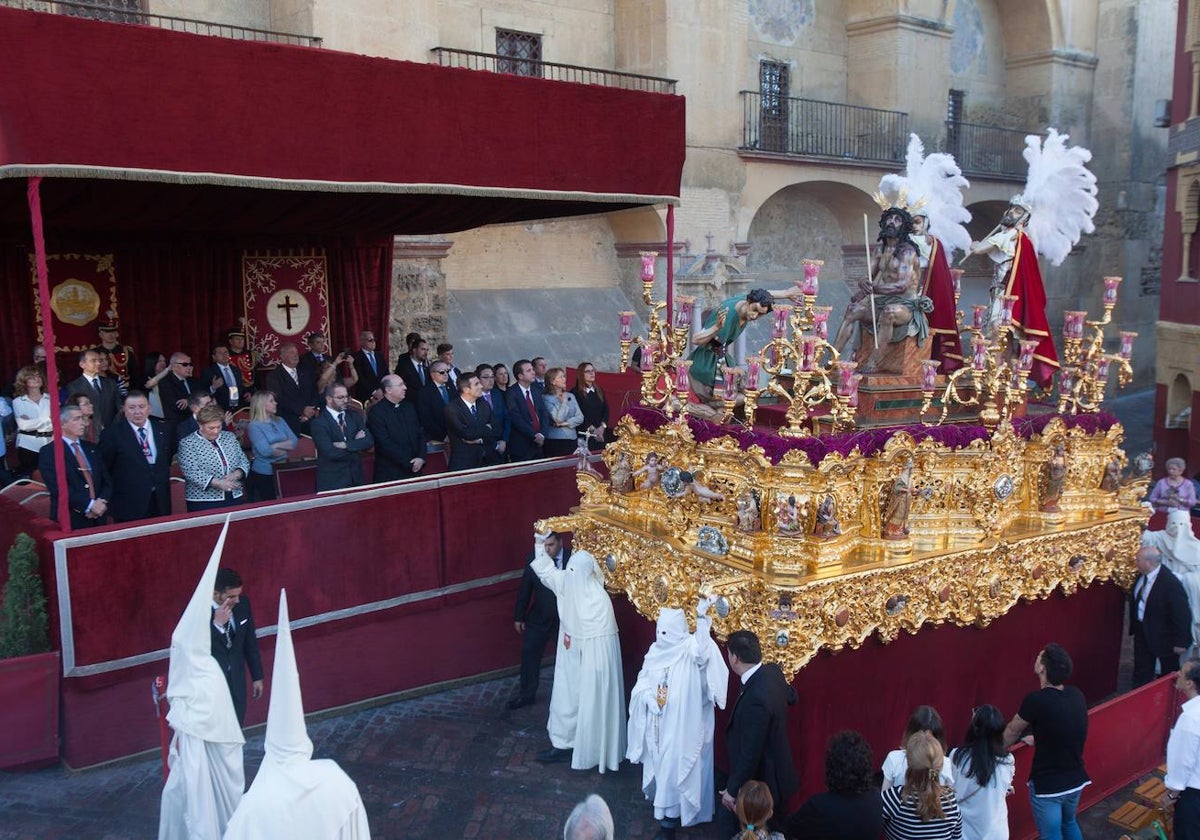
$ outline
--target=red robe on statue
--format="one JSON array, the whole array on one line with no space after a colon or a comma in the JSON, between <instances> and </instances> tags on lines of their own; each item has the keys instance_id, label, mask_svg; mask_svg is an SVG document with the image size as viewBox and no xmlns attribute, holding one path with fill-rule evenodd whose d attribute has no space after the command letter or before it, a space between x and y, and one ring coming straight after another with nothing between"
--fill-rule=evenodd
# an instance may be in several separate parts
<instances>
[{"instance_id":1,"label":"red robe on statue","mask_svg":"<svg viewBox=\"0 0 1200 840\"><path fill-rule=\"evenodd\" d=\"M942 244L934 237L924 284L924 294L933 301L933 310L929 315L929 329L932 340L931 359L942 361L938 373L950 373L963 365L960 335L958 331L952 279Z\"/></svg>"},{"instance_id":2,"label":"red robe on statue","mask_svg":"<svg viewBox=\"0 0 1200 840\"><path fill-rule=\"evenodd\" d=\"M1023 230L1018 230L1015 254L1006 285L1006 294L1018 297L1013 310L1013 323L1027 338L1039 340L1034 356L1030 378L1046 390L1050 387L1054 373L1060 366L1046 316L1047 299L1034 245Z\"/></svg>"}]
</instances>

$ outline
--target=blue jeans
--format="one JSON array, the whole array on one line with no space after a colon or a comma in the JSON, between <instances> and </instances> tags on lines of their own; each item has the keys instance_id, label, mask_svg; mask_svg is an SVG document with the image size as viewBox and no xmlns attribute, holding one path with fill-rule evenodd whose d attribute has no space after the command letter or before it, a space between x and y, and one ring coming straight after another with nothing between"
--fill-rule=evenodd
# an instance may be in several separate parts
<instances>
[{"instance_id":1,"label":"blue jeans","mask_svg":"<svg viewBox=\"0 0 1200 840\"><path fill-rule=\"evenodd\" d=\"M1082 835L1076 817L1081 791L1056 796L1044 797L1034 796L1032 783L1028 783L1033 817L1041 840L1082 840Z\"/></svg>"}]
</instances>

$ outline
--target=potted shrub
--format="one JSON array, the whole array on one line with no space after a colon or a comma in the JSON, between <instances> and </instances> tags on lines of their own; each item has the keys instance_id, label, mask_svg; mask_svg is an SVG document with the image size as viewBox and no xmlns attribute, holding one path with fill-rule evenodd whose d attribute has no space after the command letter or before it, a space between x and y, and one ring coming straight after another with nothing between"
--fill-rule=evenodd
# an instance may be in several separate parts
<instances>
[{"instance_id":1,"label":"potted shrub","mask_svg":"<svg viewBox=\"0 0 1200 840\"><path fill-rule=\"evenodd\" d=\"M28 534L20 533L8 553L8 577L0 607L0 708L4 709L5 725L0 728L0 768L53 762L57 760L59 747L59 653L50 650L45 596L40 576L35 542Z\"/></svg>"}]
</instances>

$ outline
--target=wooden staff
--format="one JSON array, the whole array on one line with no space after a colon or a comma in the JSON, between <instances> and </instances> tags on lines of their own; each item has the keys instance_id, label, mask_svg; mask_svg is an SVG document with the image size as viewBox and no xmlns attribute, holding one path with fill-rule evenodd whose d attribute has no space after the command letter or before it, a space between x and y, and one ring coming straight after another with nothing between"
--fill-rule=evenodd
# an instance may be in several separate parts
<instances>
[{"instance_id":1,"label":"wooden staff","mask_svg":"<svg viewBox=\"0 0 1200 840\"><path fill-rule=\"evenodd\" d=\"M870 306L875 349L879 350L879 339L876 319L875 300L872 265L871 244L869 232L869 222L867 214L863 213L864 227L864 241L867 260L870 295Z\"/></svg>"}]
</instances>

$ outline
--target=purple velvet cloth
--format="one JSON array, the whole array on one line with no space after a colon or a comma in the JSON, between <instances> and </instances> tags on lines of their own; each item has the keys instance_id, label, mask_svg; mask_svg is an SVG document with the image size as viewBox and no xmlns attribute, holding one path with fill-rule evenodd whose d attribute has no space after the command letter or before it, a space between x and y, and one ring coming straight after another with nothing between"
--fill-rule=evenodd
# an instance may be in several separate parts
<instances>
[{"instance_id":1,"label":"purple velvet cloth","mask_svg":"<svg viewBox=\"0 0 1200 840\"><path fill-rule=\"evenodd\" d=\"M687 421L697 442L702 443L724 437L733 437L744 451L756 445L762 448L768 460L774 464L779 463L789 451L798 450L803 452L814 466L831 452L849 456L856 448L861 456L868 457L878 453L892 436L899 432L906 432L918 442L931 439L950 449L961 449L978 440L988 440L988 430L980 425L954 424L927 426L920 424L894 426L801 438L788 438L763 430L749 430L740 426L722 425L689 417ZM1068 429L1081 428L1089 434L1106 433L1117 421L1113 414L1101 413L1060 417ZM650 432L658 431L670 421L661 411L638 406L628 411L639 427ZM1034 417L1018 418L1014 423L1014 430L1021 437L1027 439L1042 432L1051 419L1060 415L1050 414Z\"/></svg>"}]
</instances>

